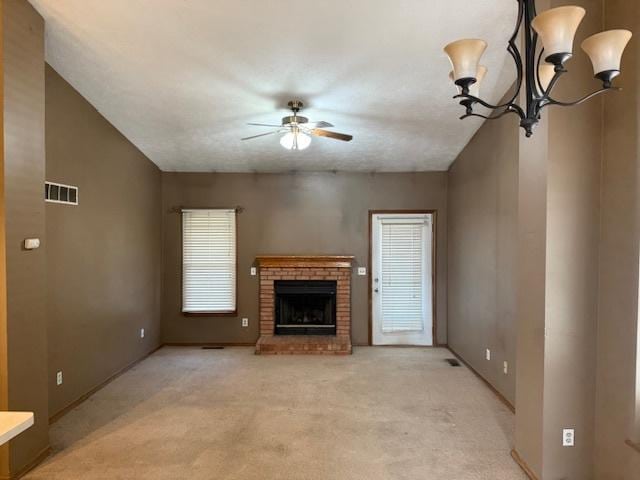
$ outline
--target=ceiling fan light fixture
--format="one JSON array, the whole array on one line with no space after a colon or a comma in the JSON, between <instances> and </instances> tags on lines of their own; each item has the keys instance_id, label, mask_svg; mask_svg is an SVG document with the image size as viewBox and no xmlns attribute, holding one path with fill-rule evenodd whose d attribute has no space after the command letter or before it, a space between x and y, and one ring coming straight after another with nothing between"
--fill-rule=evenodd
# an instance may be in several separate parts
<instances>
[{"instance_id":1,"label":"ceiling fan light fixture","mask_svg":"<svg viewBox=\"0 0 640 480\"><path fill-rule=\"evenodd\" d=\"M284 117L280 125L260 123L250 123L247 125L267 127L275 127L276 130L260 134L242 138L241 140L248 140L273 135L279 135L284 133L280 139L280 143L286 150L303 150L309 147L312 136L321 137L347 142L353 139L352 135L326 130L327 127L334 127L331 123L324 121L319 121L309 122L308 118L298 115L298 113L303 106L303 103L299 101L290 101L288 105L294 115Z\"/></svg>"},{"instance_id":2,"label":"ceiling fan light fixture","mask_svg":"<svg viewBox=\"0 0 640 480\"><path fill-rule=\"evenodd\" d=\"M288 132L281 137L280 143L285 149L290 150L303 150L309 147L311 141L311 137L299 131L295 132L291 131L293 132Z\"/></svg>"}]
</instances>

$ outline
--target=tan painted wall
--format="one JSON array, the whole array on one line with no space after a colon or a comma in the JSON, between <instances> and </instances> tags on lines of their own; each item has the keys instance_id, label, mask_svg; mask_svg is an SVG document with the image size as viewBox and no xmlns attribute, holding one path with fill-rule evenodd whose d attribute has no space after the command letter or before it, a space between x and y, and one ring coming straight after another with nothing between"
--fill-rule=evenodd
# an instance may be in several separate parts
<instances>
[{"instance_id":1,"label":"tan painted wall","mask_svg":"<svg viewBox=\"0 0 640 480\"><path fill-rule=\"evenodd\" d=\"M622 291L637 302L638 246L629 219L638 213L623 185L635 182L637 165L631 162L622 169L617 165L611 169L618 175L610 184L611 193L607 194L606 163L602 201L607 203L607 196L627 196L626 212L619 217L600 207L603 140L603 100L599 99L573 109L549 108L533 139L520 138L518 150L518 234L516 428L516 449L540 479L566 478L570 479L619 478L623 476L597 476L594 467L595 441L604 444L609 442L595 433L596 368L601 369L602 354L597 358L598 325L610 334L626 335L628 348L612 354L619 344L611 342L606 375L610 378L626 377L622 390L607 380L607 388L617 392L600 394L604 401L609 396L608 411L599 414L605 423L611 411L628 423L630 410L620 400L621 396L632 402L634 385L633 370L635 323L628 324L626 330L604 327L609 318L598 314L599 269L617 278L610 283L612 308L622 308L614 299ZM455 232L459 224L467 225L490 260L480 263L481 268L492 262L497 250L493 248L494 237L470 218L483 213L492 220L484 207L486 200L499 195L501 183L493 183L487 178L495 178L493 156L512 144L512 139L497 131L497 126L486 124L450 170L449 201L450 258L449 313L450 342L455 348L459 329L471 328L462 321L459 311L471 303L482 312L483 301L494 293L491 287L481 286L479 299L471 294L460 298L454 287L462 276L455 265L462 265L461 255L470 260L481 259L471 244L461 247L456 243L463 235ZM589 11L576 39L576 54L568 66L571 73L562 80L554 96L560 99L570 99L598 88L588 58L578 50L582 38L603 29L603 3L595 0L577 1ZM635 240L634 250L621 258L629 274L626 288L619 288L626 281L619 276L618 263L620 240L616 235ZM628 129L614 140L637 152L637 124L627 124L624 116L618 121ZM567 449L561 446L562 427L576 428L576 447ZM616 432L618 442L609 446L625 452L623 427L609 424L602 431ZM599 262L601 238L609 239L610 258ZM471 174L470 150L487 163ZM619 231L610 239L611 232L600 226L600 218L617 226ZM540 1L539 10L574 2ZM479 200L461 207L455 203L468 194ZM629 462L611 460L618 470L627 472ZM497 388L503 388L489 372L482 372ZM616 99L617 114L628 99ZM496 342L500 337L494 332L484 343ZM628 316L625 322L635 322L634 316ZM637 84L636 76L631 76L631 85ZM466 162L467 170L461 169L461 160ZM482 321L482 325L492 325L490 319ZM487 364L479 357L472 362ZM628 460L629 452L619 454ZM491 135L493 141L481 141ZM627 9L627 17L635 18ZM624 362L619 354L627 355Z\"/></svg>"},{"instance_id":2,"label":"tan painted wall","mask_svg":"<svg viewBox=\"0 0 640 480\"><path fill-rule=\"evenodd\" d=\"M600 285L599 306L595 461L598 480L634 480L640 478L640 455L624 444L625 439L633 436L634 410L634 380L636 365L636 338L638 303L639 218L640 116L640 3L626 0L607 0L605 10L606 28L627 28L636 32L623 60L623 74L617 82L624 90L605 99L604 108L604 157L602 175L602 223L600 233ZM640 442L640 435L634 439Z\"/></svg>"},{"instance_id":3,"label":"tan painted wall","mask_svg":"<svg viewBox=\"0 0 640 480\"><path fill-rule=\"evenodd\" d=\"M597 309L600 202L600 175L602 155L602 99L595 99L580 106L571 108L550 108L546 113L549 119L549 150L547 196L546 312L543 444L544 448L543 478L561 478L587 480L593 478ZM569 72L553 93L557 99L570 100L600 88L601 83L594 79L591 63L579 46L584 38L603 29L603 0L551 1L551 7L569 4L579 4L589 12L582 23L575 40L574 58L568 64ZM576 445L572 448L561 447L563 427L575 427Z\"/></svg>"},{"instance_id":4,"label":"tan painted wall","mask_svg":"<svg viewBox=\"0 0 640 480\"><path fill-rule=\"evenodd\" d=\"M35 425L10 443L10 471L17 473L48 448L47 347L45 305L45 248L34 251L25 251L22 247L25 238L38 237L45 240L45 216L43 196L43 187L45 167L44 110L44 21L26 0L6 0L4 4L4 96L5 177L8 310L8 327L9 409L35 411Z\"/></svg>"},{"instance_id":5,"label":"tan painted wall","mask_svg":"<svg viewBox=\"0 0 640 480\"><path fill-rule=\"evenodd\" d=\"M6 217L5 212L4 147L4 2L0 2L0 132L3 132L0 136L0 409L8 410L8 381L7 318L6 265ZM9 477L9 447L7 443L0 447L0 477Z\"/></svg>"},{"instance_id":6,"label":"tan painted wall","mask_svg":"<svg viewBox=\"0 0 640 480\"><path fill-rule=\"evenodd\" d=\"M446 286L447 230L446 193L447 173L434 173L409 174L350 174L346 173L290 174L207 174L163 173L164 251L164 285L163 338L165 342L255 342L258 336L258 279L248 274L257 254L354 254L358 266L368 266L368 209L438 209L437 306L438 340L446 343ZM250 328L241 328L240 318L195 318L181 316L181 230L179 214L168 212L174 206L219 207L233 207L238 205L246 210L238 216L239 316L250 318ZM366 345L368 339L368 308L367 277L354 276L352 284L353 342Z\"/></svg>"},{"instance_id":7,"label":"tan painted wall","mask_svg":"<svg viewBox=\"0 0 640 480\"><path fill-rule=\"evenodd\" d=\"M516 288L518 177L518 126L515 118L510 116L494 122L487 122L472 139L448 171L448 300L449 346L504 395L511 403L515 404ZM491 348L491 361L486 361L484 351ZM503 372L503 361L508 361L509 368L507 376Z\"/></svg>"},{"instance_id":8,"label":"tan painted wall","mask_svg":"<svg viewBox=\"0 0 640 480\"><path fill-rule=\"evenodd\" d=\"M518 187L518 267L516 300L517 304L516 385L515 449L536 475L541 479L543 459L543 413L545 330L545 284L546 274L547 194L549 145L548 118L544 116L532 138L525 138L523 131L519 132Z\"/></svg>"},{"instance_id":9,"label":"tan painted wall","mask_svg":"<svg viewBox=\"0 0 640 480\"><path fill-rule=\"evenodd\" d=\"M158 346L160 341L161 251L161 172L149 160L96 111L88 102L48 65L46 71L46 180L79 186L79 206L70 206L46 203L47 314L49 338L48 363L49 409L52 416L123 368ZM58 370L63 370L64 385L56 386L55 377ZM140 339L140 328L145 328L145 339Z\"/></svg>"}]
</instances>

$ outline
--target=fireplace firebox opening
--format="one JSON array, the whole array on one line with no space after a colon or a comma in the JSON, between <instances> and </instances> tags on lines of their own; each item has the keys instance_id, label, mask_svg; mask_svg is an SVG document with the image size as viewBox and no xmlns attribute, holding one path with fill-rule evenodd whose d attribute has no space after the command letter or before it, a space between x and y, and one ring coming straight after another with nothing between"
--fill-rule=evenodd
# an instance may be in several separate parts
<instances>
[{"instance_id":1,"label":"fireplace firebox opening","mask_svg":"<svg viewBox=\"0 0 640 480\"><path fill-rule=\"evenodd\" d=\"M336 303L337 281L311 280L276 280L274 284L275 302L275 335L336 335Z\"/></svg>"}]
</instances>

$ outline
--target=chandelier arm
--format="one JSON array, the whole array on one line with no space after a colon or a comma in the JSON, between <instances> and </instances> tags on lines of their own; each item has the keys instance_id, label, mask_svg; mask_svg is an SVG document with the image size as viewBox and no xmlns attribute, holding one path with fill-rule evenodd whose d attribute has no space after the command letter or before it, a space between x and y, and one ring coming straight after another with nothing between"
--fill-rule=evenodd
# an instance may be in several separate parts
<instances>
[{"instance_id":1,"label":"chandelier arm","mask_svg":"<svg viewBox=\"0 0 640 480\"><path fill-rule=\"evenodd\" d=\"M471 100L472 102L477 103L491 110L496 110L501 108L505 108L514 112L522 116L525 116L524 110L520 106L514 102L510 102L499 105L494 105L490 104L483 100L477 97L470 95L460 94L453 97L455 99Z\"/></svg>"},{"instance_id":2,"label":"chandelier arm","mask_svg":"<svg viewBox=\"0 0 640 480\"><path fill-rule=\"evenodd\" d=\"M516 86L514 94L509 101L499 107L505 107L514 104L521 90L524 78L524 67L522 57L520 51L517 46L517 42L519 38L519 33L521 29L525 14L524 1L522 0L518 0L518 12L515 29L513 34L509 40L507 49L515 62L517 78L516 81Z\"/></svg>"},{"instance_id":3,"label":"chandelier arm","mask_svg":"<svg viewBox=\"0 0 640 480\"><path fill-rule=\"evenodd\" d=\"M486 102L477 97L463 93L452 97L456 99L470 100L487 108L494 110L501 108L507 108L516 107L521 110L515 103L523 84L524 78L524 66L521 54L517 46L517 42L519 35L525 16L524 0L518 0L519 7L518 12L515 30L508 43L507 49L515 63L517 76L515 93L511 99L503 104L493 105Z\"/></svg>"},{"instance_id":4,"label":"chandelier arm","mask_svg":"<svg viewBox=\"0 0 640 480\"><path fill-rule=\"evenodd\" d=\"M492 110L496 110L500 108L508 107L511 104L507 103L500 105L493 105L479 98L472 95L466 94L459 94L453 97L455 99L470 100Z\"/></svg>"},{"instance_id":5,"label":"chandelier arm","mask_svg":"<svg viewBox=\"0 0 640 480\"><path fill-rule=\"evenodd\" d=\"M546 100L550 99L550 95L552 91L556 85L562 75L568 71L565 70L558 70L560 71L556 71L546 90L543 90L543 94L541 98L541 103L545 101Z\"/></svg>"},{"instance_id":6,"label":"chandelier arm","mask_svg":"<svg viewBox=\"0 0 640 480\"><path fill-rule=\"evenodd\" d=\"M536 55L538 39L538 35L532 27L532 22L536 15L536 7L535 0L518 0L524 7L524 30L523 34L525 42L525 56L526 64L525 68L526 82L525 88L526 100L526 118L534 119L537 115L536 110L538 101L541 97L537 84L536 59Z\"/></svg>"},{"instance_id":7,"label":"chandelier arm","mask_svg":"<svg viewBox=\"0 0 640 480\"><path fill-rule=\"evenodd\" d=\"M487 120L496 120L510 113L518 114L519 115L518 111L511 108L507 108L502 112L498 114L487 116L480 114L474 113L466 114L459 118L462 120L469 117L476 117L481 118Z\"/></svg>"},{"instance_id":8,"label":"chandelier arm","mask_svg":"<svg viewBox=\"0 0 640 480\"><path fill-rule=\"evenodd\" d=\"M540 66L542 58L544 52L544 48L542 48L539 53L536 68L536 78L537 84L540 90L543 94L547 93L545 89L542 85L540 77Z\"/></svg>"},{"instance_id":9,"label":"chandelier arm","mask_svg":"<svg viewBox=\"0 0 640 480\"><path fill-rule=\"evenodd\" d=\"M619 91L622 89L614 86L609 88L602 88L585 96L578 100L571 102L566 102L558 101L550 97L547 97L546 102L540 106L540 110L548 106L555 106L570 107L579 105L589 100L606 92L611 91Z\"/></svg>"}]
</instances>

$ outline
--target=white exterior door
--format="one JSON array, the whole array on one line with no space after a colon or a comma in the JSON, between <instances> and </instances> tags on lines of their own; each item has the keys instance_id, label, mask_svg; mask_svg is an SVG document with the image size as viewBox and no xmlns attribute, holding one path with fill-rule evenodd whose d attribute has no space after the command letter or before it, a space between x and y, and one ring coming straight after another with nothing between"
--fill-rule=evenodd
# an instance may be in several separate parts
<instances>
[{"instance_id":1,"label":"white exterior door","mask_svg":"<svg viewBox=\"0 0 640 480\"><path fill-rule=\"evenodd\" d=\"M371 274L372 308L372 340L374 345L433 345L433 214L374 214L372 218L372 270Z\"/></svg>"}]
</instances>

